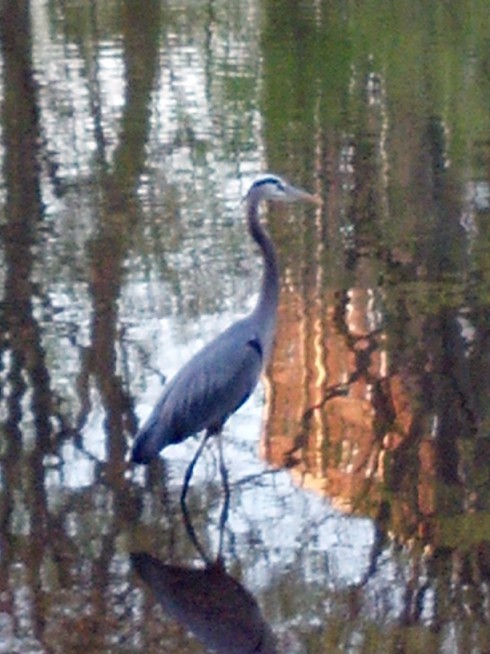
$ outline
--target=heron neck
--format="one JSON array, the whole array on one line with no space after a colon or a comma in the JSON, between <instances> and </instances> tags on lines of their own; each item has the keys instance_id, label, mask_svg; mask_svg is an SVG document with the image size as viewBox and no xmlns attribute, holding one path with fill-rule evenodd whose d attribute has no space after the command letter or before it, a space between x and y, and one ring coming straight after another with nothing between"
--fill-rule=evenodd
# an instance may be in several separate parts
<instances>
[{"instance_id":1,"label":"heron neck","mask_svg":"<svg viewBox=\"0 0 490 654\"><path fill-rule=\"evenodd\" d=\"M262 338L267 341L264 345L268 351L272 344L274 330L279 297L279 273L276 252L271 239L260 223L258 215L258 201L251 197L248 208L248 226L250 234L262 251L264 265L260 293L254 313L258 319L257 322L263 331Z\"/></svg>"}]
</instances>

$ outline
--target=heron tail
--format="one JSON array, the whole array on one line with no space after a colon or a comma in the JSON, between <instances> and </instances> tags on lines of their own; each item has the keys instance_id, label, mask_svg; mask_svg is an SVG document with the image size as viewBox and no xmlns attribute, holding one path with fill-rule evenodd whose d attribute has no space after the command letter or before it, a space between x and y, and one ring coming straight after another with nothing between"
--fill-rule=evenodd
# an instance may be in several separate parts
<instances>
[{"instance_id":1,"label":"heron tail","mask_svg":"<svg viewBox=\"0 0 490 654\"><path fill-rule=\"evenodd\" d=\"M150 415L150 418L144 425L137 434L132 450L131 459L134 463L141 464L148 464L152 459L156 458L160 451L164 446L164 437L161 431L157 429L158 424L154 417Z\"/></svg>"}]
</instances>

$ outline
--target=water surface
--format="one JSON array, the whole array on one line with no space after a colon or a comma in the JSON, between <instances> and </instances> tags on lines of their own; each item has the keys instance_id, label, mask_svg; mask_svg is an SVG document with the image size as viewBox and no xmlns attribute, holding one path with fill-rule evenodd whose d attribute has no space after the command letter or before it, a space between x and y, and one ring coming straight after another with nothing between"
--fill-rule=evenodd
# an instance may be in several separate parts
<instances>
[{"instance_id":1,"label":"water surface","mask_svg":"<svg viewBox=\"0 0 490 654\"><path fill-rule=\"evenodd\" d=\"M145 2L66 2L26 0L2 9L0 231L0 418L1 440L0 511L0 651L29 653L230 651L327 652L487 652L489 640L490 500L489 462L490 318L488 10L483 0L451 6L400 1L385 7L326 2ZM254 306L262 264L244 229L242 198L255 175L270 169L322 196L323 208L268 209L264 216L278 248L283 273L275 354L259 389L226 425L222 442L230 486L229 507L220 475L217 444L210 443L198 465L187 500L196 549L178 503L185 469L198 443L194 440L166 449L163 458L147 469L127 463L133 436L169 378L198 348Z\"/></svg>"}]
</instances>

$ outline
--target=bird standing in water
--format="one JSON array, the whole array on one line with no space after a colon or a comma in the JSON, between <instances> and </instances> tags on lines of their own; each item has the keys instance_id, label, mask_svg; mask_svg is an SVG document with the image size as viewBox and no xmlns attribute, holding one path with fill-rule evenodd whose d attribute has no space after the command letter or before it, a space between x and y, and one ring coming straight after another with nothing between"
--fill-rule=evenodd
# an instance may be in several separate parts
<instances>
[{"instance_id":1,"label":"bird standing in water","mask_svg":"<svg viewBox=\"0 0 490 654\"><path fill-rule=\"evenodd\" d=\"M268 174L257 178L246 195L248 231L258 245L263 256L264 266L260 292L256 306L248 316L235 322L194 355L166 385L160 398L150 415L137 434L132 452L132 460L136 463L148 464L166 446L178 443L205 429L206 435L190 467L194 464L207 439L212 435L220 433L225 422L250 396L271 353L274 337L279 294L279 275L276 252L272 241L259 221L258 208L261 201L266 200L288 203L300 201L320 204L319 198L290 185L277 176Z\"/></svg>"}]
</instances>

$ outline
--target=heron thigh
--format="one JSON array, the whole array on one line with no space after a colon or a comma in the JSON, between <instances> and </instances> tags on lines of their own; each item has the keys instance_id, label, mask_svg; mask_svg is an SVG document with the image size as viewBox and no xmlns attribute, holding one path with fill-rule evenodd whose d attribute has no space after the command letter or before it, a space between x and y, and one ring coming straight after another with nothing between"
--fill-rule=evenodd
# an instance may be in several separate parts
<instances>
[{"instance_id":1,"label":"heron thigh","mask_svg":"<svg viewBox=\"0 0 490 654\"><path fill-rule=\"evenodd\" d=\"M224 420L220 420L212 424L207 428L207 432L210 436L219 434L222 430L224 422Z\"/></svg>"}]
</instances>

